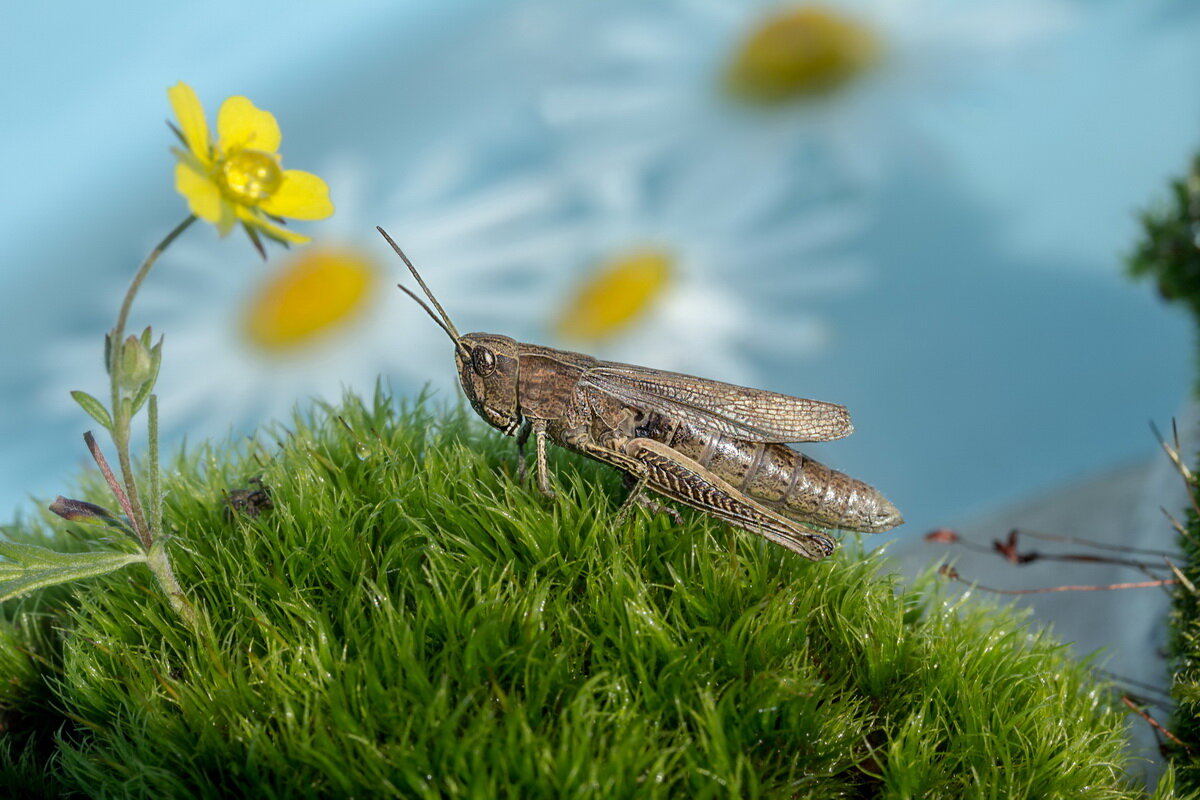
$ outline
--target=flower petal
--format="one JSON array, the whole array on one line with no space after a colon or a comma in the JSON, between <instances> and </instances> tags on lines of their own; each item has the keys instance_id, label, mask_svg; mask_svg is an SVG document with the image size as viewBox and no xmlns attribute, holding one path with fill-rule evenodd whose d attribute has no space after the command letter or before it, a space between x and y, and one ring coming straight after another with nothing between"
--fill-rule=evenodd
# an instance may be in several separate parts
<instances>
[{"instance_id":1,"label":"flower petal","mask_svg":"<svg viewBox=\"0 0 1200 800\"><path fill-rule=\"evenodd\" d=\"M206 162L210 159L208 126L204 117L204 110L194 90L182 81L168 89L168 97L173 110L180 124L180 130L191 152L198 158Z\"/></svg>"},{"instance_id":2,"label":"flower petal","mask_svg":"<svg viewBox=\"0 0 1200 800\"><path fill-rule=\"evenodd\" d=\"M191 212L199 218L214 225L219 224L222 214L222 198L219 187L205 175L199 173L183 162L175 164L175 185L177 190L187 201Z\"/></svg>"},{"instance_id":3,"label":"flower petal","mask_svg":"<svg viewBox=\"0 0 1200 800\"><path fill-rule=\"evenodd\" d=\"M239 205L236 209L237 216L244 224L257 229L267 236L281 241L296 244L303 244L311 241L310 237L289 230L273 223L264 218L260 211Z\"/></svg>"},{"instance_id":4,"label":"flower petal","mask_svg":"<svg viewBox=\"0 0 1200 800\"><path fill-rule=\"evenodd\" d=\"M311 173L299 170L285 170L280 188L270 197L261 203L260 207L270 215L305 220L315 220L327 218L334 213L334 207L330 199L328 186L321 178Z\"/></svg>"},{"instance_id":5,"label":"flower petal","mask_svg":"<svg viewBox=\"0 0 1200 800\"><path fill-rule=\"evenodd\" d=\"M246 148L271 153L278 151L281 140L281 133L277 122L271 113L259 109L248 99L242 96L234 96L225 100L220 109L218 117L219 148L225 153L234 148Z\"/></svg>"},{"instance_id":6,"label":"flower petal","mask_svg":"<svg viewBox=\"0 0 1200 800\"><path fill-rule=\"evenodd\" d=\"M219 220L216 224L219 235L223 238L229 234L234 228L237 220L236 211L238 207L222 195L221 209L221 216Z\"/></svg>"}]
</instances>

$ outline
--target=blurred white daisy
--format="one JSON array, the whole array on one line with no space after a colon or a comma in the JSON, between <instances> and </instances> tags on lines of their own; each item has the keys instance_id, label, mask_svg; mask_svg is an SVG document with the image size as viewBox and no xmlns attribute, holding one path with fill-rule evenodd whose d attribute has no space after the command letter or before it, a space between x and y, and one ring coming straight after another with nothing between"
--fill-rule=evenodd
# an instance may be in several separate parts
<instances>
[{"instance_id":1,"label":"blurred white daisy","mask_svg":"<svg viewBox=\"0 0 1200 800\"><path fill-rule=\"evenodd\" d=\"M1027 57L1031 46L1072 19L1067 6L1058 0L827 0L781 4L775 0L673 0L663 3L548 4L534 0L524 14L526 33L544 49L567 50L554 83L542 95L539 112L590 165L652 158L664 152L696 147L710 158L738 161L744 181L781 180L796 163L830 159L863 187L875 186L889 160L906 154L895 146L913 141L921 113L966 96L959 92L1005 57Z\"/></svg>"},{"instance_id":2,"label":"blurred white daisy","mask_svg":"<svg viewBox=\"0 0 1200 800\"><path fill-rule=\"evenodd\" d=\"M862 287L868 274L865 265L853 254L854 236L865 219L855 204L816 192L815 180L806 199L785 195L775 190L732 193L725 190L736 177L729 168L673 169L665 164L661 170L612 170L577 183L585 224L572 225L564 238L542 252L531 269L543 277L545 289L524 301L519 317L540 322L533 341L586 352L594 356L732 381L753 382L764 355L811 356L830 342L830 326L819 310L822 302Z\"/></svg>"}]
</instances>

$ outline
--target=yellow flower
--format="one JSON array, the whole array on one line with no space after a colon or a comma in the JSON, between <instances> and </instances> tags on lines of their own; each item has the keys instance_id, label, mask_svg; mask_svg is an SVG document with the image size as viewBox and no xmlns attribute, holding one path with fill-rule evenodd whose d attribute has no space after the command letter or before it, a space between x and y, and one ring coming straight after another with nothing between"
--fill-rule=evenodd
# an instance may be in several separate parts
<instances>
[{"instance_id":1,"label":"yellow flower","mask_svg":"<svg viewBox=\"0 0 1200 800\"><path fill-rule=\"evenodd\" d=\"M325 218L334 212L326 183L314 174L298 170L283 170L278 149L281 139L280 129L273 115L257 108L244 96L229 97L222 105L218 115L216 143L212 142L202 106L194 90L181 81L168 90L169 99L179 123L179 132L188 149L171 148L179 160L175 170L176 189L186 199L193 214L217 227L222 236L227 235L237 222L241 222L253 240L258 232L284 243L305 243L309 238L281 227L282 217L312 221Z\"/></svg>"},{"instance_id":2,"label":"yellow flower","mask_svg":"<svg viewBox=\"0 0 1200 800\"><path fill-rule=\"evenodd\" d=\"M727 75L728 87L743 97L768 103L821 95L841 87L873 65L879 56L880 44L874 33L855 19L819 5L806 5L774 13L759 23L742 42L736 53Z\"/></svg>"},{"instance_id":3,"label":"yellow flower","mask_svg":"<svg viewBox=\"0 0 1200 800\"><path fill-rule=\"evenodd\" d=\"M555 327L558 334L566 339L594 343L608 340L630 329L652 309L670 285L675 261L668 252L657 248L642 248L620 255L601 267L580 289L558 320Z\"/></svg>"},{"instance_id":4,"label":"yellow flower","mask_svg":"<svg viewBox=\"0 0 1200 800\"><path fill-rule=\"evenodd\" d=\"M379 273L372 261L358 252L343 248L315 245L291 257L283 267L263 284L245 309L243 327L244 335L259 349L276 353L295 352L352 321L362 313L372 296Z\"/></svg>"}]
</instances>

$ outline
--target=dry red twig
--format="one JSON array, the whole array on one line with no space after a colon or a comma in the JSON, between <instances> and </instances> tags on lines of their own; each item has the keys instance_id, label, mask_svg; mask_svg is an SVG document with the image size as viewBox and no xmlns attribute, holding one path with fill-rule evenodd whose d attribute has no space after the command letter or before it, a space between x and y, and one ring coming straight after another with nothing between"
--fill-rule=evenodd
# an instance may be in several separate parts
<instances>
[{"instance_id":1,"label":"dry red twig","mask_svg":"<svg viewBox=\"0 0 1200 800\"><path fill-rule=\"evenodd\" d=\"M1093 548L1164 557L1172 555L1164 551L1133 548L1096 542L1080 538L1044 534L1016 529L1011 529L1006 538L993 540L990 548L963 538L956 532L946 527L927 533L923 539L927 542L958 545L974 552L999 554L1012 565L1019 566L1041 561L1053 561L1117 565L1137 569L1155 578L1153 570L1162 570L1163 566L1150 562L1085 553L1046 553L1035 550L1020 550L1019 537L1026 536L1053 541L1076 543Z\"/></svg>"},{"instance_id":2,"label":"dry red twig","mask_svg":"<svg viewBox=\"0 0 1200 800\"><path fill-rule=\"evenodd\" d=\"M1106 591L1137 588L1147 588L1158 587L1176 584L1178 581L1174 579L1163 579L1138 582L1120 583L1105 585L1069 585L1020 590L1008 589L1002 589L984 586L964 579L955 568L944 564L938 570L939 575L959 582L979 590L1005 595L1019 595L1071 591Z\"/></svg>"},{"instance_id":3,"label":"dry red twig","mask_svg":"<svg viewBox=\"0 0 1200 800\"><path fill-rule=\"evenodd\" d=\"M1127 695L1122 695L1122 702L1135 713L1139 715L1157 731L1160 732L1188 753L1192 752L1190 747L1172 733L1143 709L1139 708Z\"/></svg>"}]
</instances>

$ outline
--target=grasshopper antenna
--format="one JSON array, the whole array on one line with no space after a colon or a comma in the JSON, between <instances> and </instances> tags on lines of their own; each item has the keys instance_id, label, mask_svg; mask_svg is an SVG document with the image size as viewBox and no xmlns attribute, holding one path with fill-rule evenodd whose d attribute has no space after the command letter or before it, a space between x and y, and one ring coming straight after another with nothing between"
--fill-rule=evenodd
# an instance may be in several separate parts
<instances>
[{"instance_id":1,"label":"grasshopper antenna","mask_svg":"<svg viewBox=\"0 0 1200 800\"><path fill-rule=\"evenodd\" d=\"M376 226L379 232L404 262L440 315L440 317L419 297L413 291L400 284L396 285L415 301L452 340L458 348L465 349L461 342L461 337L447 314L423 280L414 266L402 250L382 227Z\"/></svg>"},{"instance_id":2,"label":"grasshopper antenna","mask_svg":"<svg viewBox=\"0 0 1200 800\"><path fill-rule=\"evenodd\" d=\"M419 306L423 308L435 323L458 345L459 341L451 330L446 325L442 320L438 318L425 302L420 299L416 294L402 284L397 284L398 288L412 298Z\"/></svg>"}]
</instances>

